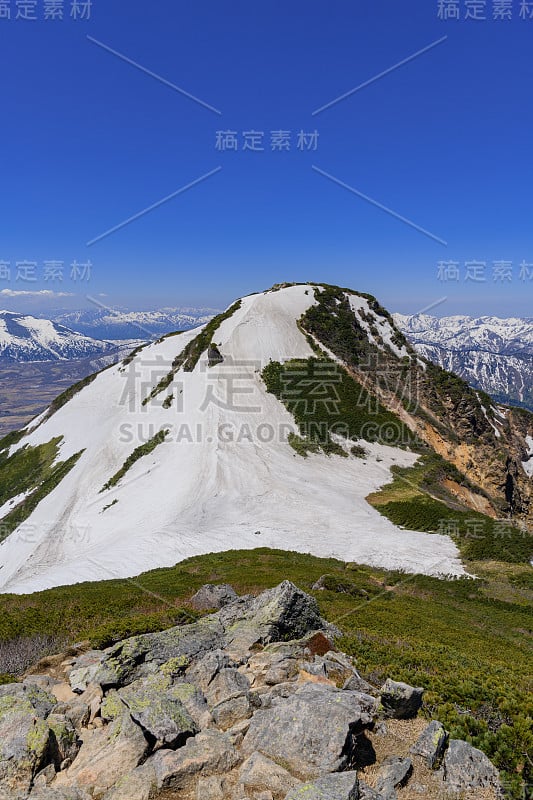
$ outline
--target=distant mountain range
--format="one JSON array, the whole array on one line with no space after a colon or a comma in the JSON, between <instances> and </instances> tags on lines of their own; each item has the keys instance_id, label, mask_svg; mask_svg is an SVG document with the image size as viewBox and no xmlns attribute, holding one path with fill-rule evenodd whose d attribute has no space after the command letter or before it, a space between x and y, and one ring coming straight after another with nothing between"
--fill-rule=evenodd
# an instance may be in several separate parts
<instances>
[{"instance_id":1,"label":"distant mountain range","mask_svg":"<svg viewBox=\"0 0 533 800\"><path fill-rule=\"evenodd\" d=\"M397 325L420 354L447 370L458 374L474 387L483 390L501 402L520 405L533 410L533 318L513 318L454 316L439 318L427 315L409 315L395 314L394 319Z\"/></svg>"},{"instance_id":2,"label":"distant mountain range","mask_svg":"<svg viewBox=\"0 0 533 800\"><path fill-rule=\"evenodd\" d=\"M96 340L50 320L42 319L19 313L0 311L0 362L10 363L64 361L101 356L116 350L116 345L107 341Z\"/></svg>"},{"instance_id":3,"label":"distant mountain range","mask_svg":"<svg viewBox=\"0 0 533 800\"><path fill-rule=\"evenodd\" d=\"M51 315L51 319L56 323L93 338L110 340L143 339L147 340L157 338L164 334L178 330L187 330L205 323L218 313L218 309L185 307L183 308L165 308L153 311L139 311L99 309L68 311L59 311Z\"/></svg>"}]
</instances>

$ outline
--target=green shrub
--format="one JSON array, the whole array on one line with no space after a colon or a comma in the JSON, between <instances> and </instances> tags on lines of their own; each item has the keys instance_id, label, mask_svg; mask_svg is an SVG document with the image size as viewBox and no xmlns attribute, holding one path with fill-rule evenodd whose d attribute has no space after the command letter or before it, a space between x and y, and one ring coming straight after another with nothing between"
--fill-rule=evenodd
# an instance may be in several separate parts
<instances>
[{"instance_id":1,"label":"green shrub","mask_svg":"<svg viewBox=\"0 0 533 800\"><path fill-rule=\"evenodd\" d=\"M133 452L126 460L120 470L111 477L102 488L99 493L101 493L115 486L139 459L150 454L160 444L164 442L166 437L169 433L169 429L165 429L160 431L156 434L148 441L136 448Z\"/></svg>"}]
</instances>

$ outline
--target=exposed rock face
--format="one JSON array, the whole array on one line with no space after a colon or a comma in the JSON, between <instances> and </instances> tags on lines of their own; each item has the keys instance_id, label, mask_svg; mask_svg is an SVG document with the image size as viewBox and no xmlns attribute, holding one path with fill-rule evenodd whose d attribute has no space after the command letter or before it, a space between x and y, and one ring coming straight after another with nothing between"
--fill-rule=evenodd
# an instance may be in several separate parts
<instances>
[{"instance_id":1,"label":"exposed rock face","mask_svg":"<svg viewBox=\"0 0 533 800\"><path fill-rule=\"evenodd\" d=\"M220 609L239 598L231 586L227 584L217 585L206 584L197 591L193 596L189 602L192 607L199 611L206 611L216 609Z\"/></svg>"},{"instance_id":2,"label":"exposed rock face","mask_svg":"<svg viewBox=\"0 0 533 800\"><path fill-rule=\"evenodd\" d=\"M411 687L404 683L398 682L388 679L385 683L381 690L381 703L387 715L399 719L408 719L416 717L422 705L424 689Z\"/></svg>"},{"instance_id":3,"label":"exposed rock face","mask_svg":"<svg viewBox=\"0 0 533 800\"><path fill-rule=\"evenodd\" d=\"M444 757L444 772L445 780L452 791L460 792L471 789L489 788L497 790L500 785L498 772L486 756L480 751L463 741L451 740L447 751Z\"/></svg>"},{"instance_id":4,"label":"exposed rock face","mask_svg":"<svg viewBox=\"0 0 533 800\"><path fill-rule=\"evenodd\" d=\"M405 786L415 782L419 768L430 796L474 798L481 787L492 800L498 800L500 788L498 772L483 754L463 742L451 741L439 722L432 722L420 736L420 723L395 723L390 717L412 717L420 706L423 690L388 681L380 691L361 678L351 658L333 650L334 629L320 617L315 600L287 582L256 597L237 598L195 624L128 639L103 652L92 651L72 660L69 685L47 676L31 676L23 683L0 687L0 800L153 800L178 797L195 800L395 800ZM391 751L377 760L372 741L388 717L387 725L416 726L402 753ZM412 758L405 757L410 744Z\"/></svg>"},{"instance_id":5,"label":"exposed rock face","mask_svg":"<svg viewBox=\"0 0 533 800\"><path fill-rule=\"evenodd\" d=\"M358 733L371 724L375 707L375 699L356 692L338 690L333 685L306 683L287 699L280 697L273 699L271 709L258 710L252 718L249 730L243 742L243 752L250 753L257 750L275 760L281 760L286 763L291 771L305 779L316 778L323 774L348 769L352 766Z\"/></svg>"},{"instance_id":6,"label":"exposed rock face","mask_svg":"<svg viewBox=\"0 0 533 800\"><path fill-rule=\"evenodd\" d=\"M415 744L411 749L412 754L421 756L425 759L427 766L431 769L435 769L441 761L447 746L449 738L448 734L441 723L437 721L432 721L423 732Z\"/></svg>"},{"instance_id":7,"label":"exposed rock face","mask_svg":"<svg viewBox=\"0 0 533 800\"><path fill-rule=\"evenodd\" d=\"M356 772L344 772L346 773L328 775L303 785L292 791L287 795L286 800L299 800L304 797L307 800L356 800L360 797L358 780Z\"/></svg>"}]
</instances>

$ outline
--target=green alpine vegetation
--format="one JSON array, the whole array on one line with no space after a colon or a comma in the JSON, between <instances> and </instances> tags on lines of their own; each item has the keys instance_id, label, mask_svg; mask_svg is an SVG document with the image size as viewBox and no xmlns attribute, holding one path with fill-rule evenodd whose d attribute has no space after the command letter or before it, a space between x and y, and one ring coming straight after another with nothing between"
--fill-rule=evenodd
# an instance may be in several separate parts
<instances>
[{"instance_id":1,"label":"green alpine vegetation","mask_svg":"<svg viewBox=\"0 0 533 800\"><path fill-rule=\"evenodd\" d=\"M26 498L17 504L0 522L0 542L6 538L29 517L41 501L60 483L76 463L83 451L74 455L64 462L57 462L62 437L57 437L44 444L33 446L27 445L17 450L9 457L9 450L4 445L6 438L0 444L0 465L0 506L18 495L27 494ZM11 435L6 437L11 445L17 442L16 436Z\"/></svg>"},{"instance_id":2,"label":"green alpine vegetation","mask_svg":"<svg viewBox=\"0 0 533 800\"><path fill-rule=\"evenodd\" d=\"M497 520L463 505L443 486L443 480L449 479L471 489L468 481L458 470L435 453L425 453L411 468L392 467L393 481L366 498L377 510L397 525L412 530L450 535L456 543L465 561L493 561L528 564L533 554L533 538L525 526L521 527L508 520Z\"/></svg>"},{"instance_id":3,"label":"green alpine vegetation","mask_svg":"<svg viewBox=\"0 0 533 800\"><path fill-rule=\"evenodd\" d=\"M141 402L145 406L149 401L168 388L173 381L177 372L182 368L184 372L192 372L197 364L203 352L207 350L213 339L215 333L223 322L231 317L241 306L241 300L239 300L224 312L216 316L206 324L197 336L189 342L172 363L172 368L166 376L164 376L148 396Z\"/></svg>"},{"instance_id":4,"label":"green alpine vegetation","mask_svg":"<svg viewBox=\"0 0 533 800\"><path fill-rule=\"evenodd\" d=\"M402 446L414 445L416 440L412 433L397 417L382 406L344 368L328 358L313 358L287 361L283 365L272 360L264 369L262 375L268 392L274 394L294 417L303 440L322 449L327 454L347 455L343 448L333 440L332 436L339 435L347 439L364 439L370 442L379 442L385 444L398 443Z\"/></svg>"},{"instance_id":5,"label":"green alpine vegetation","mask_svg":"<svg viewBox=\"0 0 533 800\"><path fill-rule=\"evenodd\" d=\"M480 580L461 579L450 581L383 570L290 552L259 549L251 551L236 551L191 558L174 567L147 572L132 581L116 580L62 587L25 596L0 595L0 655L6 647L42 634L54 637L60 647L85 639L94 647L103 647L128 635L167 627L195 618L187 606L188 599L205 583L230 583L238 593L258 592L287 579L316 596L322 615L344 632L338 648L356 657L361 674L377 686L389 676L426 688L424 715L442 720L455 738L465 738L488 754L513 788L510 797L519 799L522 785L533 780L527 755L533 746L532 707L529 679L532 660L531 592L516 584L531 568L515 565L480 573ZM323 591L313 591L312 586L322 576Z\"/></svg>"},{"instance_id":6,"label":"green alpine vegetation","mask_svg":"<svg viewBox=\"0 0 533 800\"><path fill-rule=\"evenodd\" d=\"M158 445L162 444L169 432L169 429L164 429L155 434L151 439L136 448L126 460L122 466L105 484L100 491L101 493L115 486L124 476L138 460L148 455L154 451Z\"/></svg>"}]
</instances>

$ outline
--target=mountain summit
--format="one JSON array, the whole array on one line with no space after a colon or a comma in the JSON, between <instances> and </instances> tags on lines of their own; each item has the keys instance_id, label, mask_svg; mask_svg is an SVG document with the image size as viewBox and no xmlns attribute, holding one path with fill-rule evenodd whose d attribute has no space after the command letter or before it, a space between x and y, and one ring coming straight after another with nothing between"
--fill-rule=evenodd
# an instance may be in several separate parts
<instances>
[{"instance_id":1,"label":"mountain summit","mask_svg":"<svg viewBox=\"0 0 533 800\"><path fill-rule=\"evenodd\" d=\"M199 329L164 337L133 352L127 359L69 389L25 429L0 441L0 584L3 591L24 592L86 580L126 577L200 553L263 546L331 556L394 569L438 575L464 575L464 522L477 522L476 539L465 544L494 548L495 536L480 530L487 520L509 525L508 539L498 543L503 559L528 560L531 482L528 472L533 451L533 418L528 412L495 406L491 399L418 356L396 327L391 316L369 295L325 285L283 285L242 299ZM392 488L379 492L394 477Z\"/></svg>"}]
</instances>

